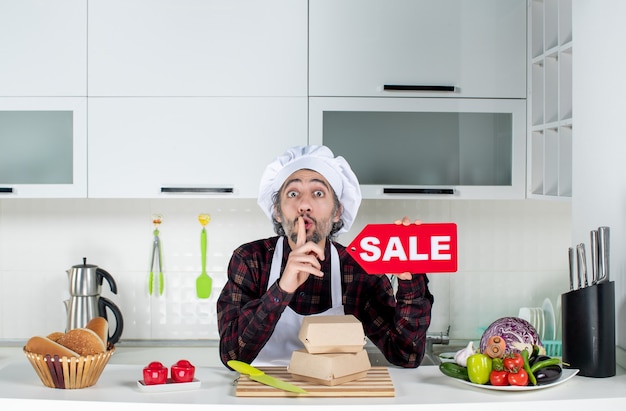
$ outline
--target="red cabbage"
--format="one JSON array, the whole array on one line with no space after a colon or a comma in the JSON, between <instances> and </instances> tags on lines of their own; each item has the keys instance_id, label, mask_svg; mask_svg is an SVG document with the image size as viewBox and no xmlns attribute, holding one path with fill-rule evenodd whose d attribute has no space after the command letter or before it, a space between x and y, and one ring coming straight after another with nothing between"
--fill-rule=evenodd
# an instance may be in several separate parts
<instances>
[{"instance_id":1,"label":"red cabbage","mask_svg":"<svg viewBox=\"0 0 626 411\"><path fill-rule=\"evenodd\" d=\"M506 344L506 354L519 352L523 346L522 344L531 344L542 346L542 344L538 333L532 324L522 318L514 317L504 317L495 321L486 329L481 338L480 345L480 351L485 352L489 338L495 335L499 336L505 340Z\"/></svg>"}]
</instances>

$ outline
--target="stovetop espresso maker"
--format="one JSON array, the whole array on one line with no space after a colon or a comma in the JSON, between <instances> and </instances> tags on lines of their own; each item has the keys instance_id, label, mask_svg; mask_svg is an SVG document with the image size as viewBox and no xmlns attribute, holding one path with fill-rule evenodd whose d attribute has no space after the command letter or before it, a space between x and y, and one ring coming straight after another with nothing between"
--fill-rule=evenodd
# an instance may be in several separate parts
<instances>
[{"instance_id":1,"label":"stovetop espresso maker","mask_svg":"<svg viewBox=\"0 0 626 411\"><path fill-rule=\"evenodd\" d=\"M115 319L115 330L109 334L108 343L115 344L119 339L123 330L123 318L120 310L113 302L106 298L101 296L102 285L104 280L106 280L112 292L117 295L117 286L112 276L105 270L95 265L85 263L87 258L83 258L83 264L75 265L68 271L69 283L70 299L64 301L67 313L67 323L66 332L71 329L82 328L92 319L99 316L104 317L108 322L107 314L107 310L111 311Z\"/></svg>"}]
</instances>

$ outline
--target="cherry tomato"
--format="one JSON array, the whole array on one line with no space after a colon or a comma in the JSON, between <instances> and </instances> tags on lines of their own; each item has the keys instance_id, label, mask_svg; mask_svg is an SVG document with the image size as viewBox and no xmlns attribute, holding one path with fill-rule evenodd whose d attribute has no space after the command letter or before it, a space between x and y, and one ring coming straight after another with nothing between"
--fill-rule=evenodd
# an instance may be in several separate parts
<instances>
[{"instance_id":1,"label":"cherry tomato","mask_svg":"<svg viewBox=\"0 0 626 411\"><path fill-rule=\"evenodd\" d=\"M510 373L504 370L497 371L499 370L492 370L490 374L490 384L494 386L505 386L509 385L508 379L508 375Z\"/></svg>"},{"instance_id":2,"label":"cherry tomato","mask_svg":"<svg viewBox=\"0 0 626 411\"><path fill-rule=\"evenodd\" d=\"M148 366L144 367L143 372L143 377L145 385L165 384L167 380L168 370L161 362L154 361L156 362L151 362Z\"/></svg>"},{"instance_id":3,"label":"cherry tomato","mask_svg":"<svg viewBox=\"0 0 626 411\"><path fill-rule=\"evenodd\" d=\"M195 368L189 361L185 360L179 360L177 363L171 366L171 377L174 382L191 382L194 378Z\"/></svg>"},{"instance_id":4,"label":"cherry tomato","mask_svg":"<svg viewBox=\"0 0 626 411\"><path fill-rule=\"evenodd\" d=\"M521 369L523 369L524 365L524 360L520 353L518 352L504 358L503 361L504 368L510 372L514 373Z\"/></svg>"},{"instance_id":5,"label":"cherry tomato","mask_svg":"<svg viewBox=\"0 0 626 411\"><path fill-rule=\"evenodd\" d=\"M491 357L480 353L475 354L471 355L467 358L467 366L468 374L470 381L476 384L486 384L489 380L490 375L492 368L492 361Z\"/></svg>"},{"instance_id":6,"label":"cherry tomato","mask_svg":"<svg viewBox=\"0 0 626 411\"><path fill-rule=\"evenodd\" d=\"M508 376L508 381L510 385L515 386L524 386L528 385L528 375L526 371L522 368L517 372L516 373L510 372Z\"/></svg>"}]
</instances>

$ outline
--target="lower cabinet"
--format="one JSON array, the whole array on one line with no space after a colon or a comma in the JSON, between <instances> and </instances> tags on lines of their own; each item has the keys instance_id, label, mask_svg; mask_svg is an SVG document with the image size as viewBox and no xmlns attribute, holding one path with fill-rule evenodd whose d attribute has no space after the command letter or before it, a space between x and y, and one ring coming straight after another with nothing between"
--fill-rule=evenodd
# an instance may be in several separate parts
<instances>
[{"instance_id":1,"label":"lower cabinet","mask_svg":"<svg viewBox=\"0 0 626 411\"><path fill-rule=\"evenodd\" d=\"M252 198L257 196L260 176L268 163L290 146L307 143L307 97L247 98L243 97L189 98L121 98L89 98L88 198L162 198L182 196L187 197Z\"/></svg>"}]
</instances>

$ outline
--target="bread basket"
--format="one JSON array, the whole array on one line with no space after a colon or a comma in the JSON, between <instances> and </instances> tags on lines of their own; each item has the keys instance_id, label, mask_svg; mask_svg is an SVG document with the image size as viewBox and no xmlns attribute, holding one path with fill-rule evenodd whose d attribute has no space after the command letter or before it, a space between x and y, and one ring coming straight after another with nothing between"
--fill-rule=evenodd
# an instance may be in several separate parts
<instances>
[{"instance_id":1,"label":"bread basket","mask_svg":"<svg viewBox=\"0 0 626 411\"><path fill-rule=\"evenodd\" d=\"M51 388L70 389L76 389L89 387L96 384L101 374L115 350L114 346L110 345L107 350L98 354L75 357L63 357L40 354L29 352L24 348L24 353L30 362L44 385Z\"/></svg>"}]
</instances>

